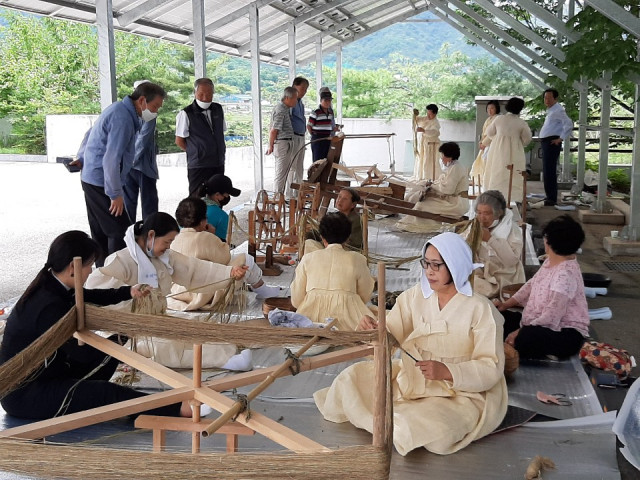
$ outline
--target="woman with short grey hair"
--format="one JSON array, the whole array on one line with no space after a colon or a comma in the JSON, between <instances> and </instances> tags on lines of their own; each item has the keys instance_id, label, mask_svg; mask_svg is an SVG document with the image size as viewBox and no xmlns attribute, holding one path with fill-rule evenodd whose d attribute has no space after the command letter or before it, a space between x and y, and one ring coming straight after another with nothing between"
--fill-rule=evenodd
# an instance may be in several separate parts
<instances>
[{"instance_id":1,"label":"woman with short grey hair","mask_svg":"<svg viewBox=\"0 0 640 480\"><path fill-rule=\"evenodd\" d=\"M488 190L479 195L475 203L475 214L482 228L482 241L478 253L478 261L485 266L474 271L474 291L490 298L501 298L501 291L504 286L525 282L524 269L521 260L523 241L521 228L513 219L513 212L507 208L506 201L502 193L496 190Z\"/></svg>"}]
</instances>

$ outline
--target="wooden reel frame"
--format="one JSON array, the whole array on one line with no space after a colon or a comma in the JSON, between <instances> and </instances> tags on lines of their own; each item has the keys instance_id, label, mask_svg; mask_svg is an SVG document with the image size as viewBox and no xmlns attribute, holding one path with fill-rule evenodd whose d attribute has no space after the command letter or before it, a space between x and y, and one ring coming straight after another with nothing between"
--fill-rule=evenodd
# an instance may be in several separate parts
<instances>
[{"instance_id":1,"label":"wooden reel frame","mask_svg":"<svg viewBox=\"0 0 640 480\"><path fill-rule=\"evenodd\" d=\"M68 478L112 478L122 473L121 457L125 452L109 449L94 449L114 457L100 466L99 476L92 476L78 467L78 450L86 452L88 447L68 447L44 445L21 442L15 439L36 439L142 412L146 410L188 400L196 407L192 425L175 428L179 419L154 417L154 430L184 430L192 432L192 454L200 452L200 433L203 429L198 406L204 403L223 414L234 407L234 401L219 392L252 384L273 376L290 375L290 371L277 367L265 368L201 383L201 345L194 346L194 380L185 376L95 334L85 327L92 324L92 317L104 309L84 304L81 280L76 278L76 304L69 313L77 322L77 330L74 335L78 340L120 360L172 387L174 389L139 398L0 431L0 444L7 454L0 456L0 469L29 474L23 465L12 463L10 452L12 448L54 453L60 464L68 468ZM252 412L250 420L238 415L236 422L248 428L239 432L256 431L293 452L305 455L306 459L319 459L326 463L327 470L353 478L388 478L392 440L392 416L389 342L387 334L383 292L380 308L377 341L306 359L300 359L300 372L369 355L373 352L376 372L373 448L366 446L332 450L257 412ZM281 478L278 469L280 464L290 474L292 467L291 457L287 455L271 455L267 457L272 470L261 470L259 476L244 472L242 465L248 463L242 454L207 454L193 457L194 468L202 467L202 474L208 478L229 478L229 467L236 478ZM167 478L179 478L180 471L172 471L171 457L176 458L177 465L187 454L171 454L156 448L153 454L141 452L130 453L140 459L152 454L149 461L166 463ZM330 464L334 454L341 451L355 454L343 467ZM372 471L371 456L364 461L357 455L360 448L379 459L377 470ZM293 329L281 328L283 345L292 344ZM379 290L385 292L384 263L379 263ZM252 327L206 325L221 331ZM132 315L109 310L109 318L120 316L130 319ZM138 469L132 478L146 478L144 470ZM171 323L182 322L187 324L193 321L171 317ZM80 465L90 463L92 458L85 453ZM341 332L315 333L319 336L337 335ZM81 258L74 258L76 268L81 268ZM362 332L363 338L374 338L370 332ZM301 469L295 478L306 477ZM138 322L144 323L144 318L154 316L140 316ZM225 463L225 472L217 471ZM253 455L253 465L260 460ZM135 464L126 467L135 469Z\"/></svg>"}]
</instances>

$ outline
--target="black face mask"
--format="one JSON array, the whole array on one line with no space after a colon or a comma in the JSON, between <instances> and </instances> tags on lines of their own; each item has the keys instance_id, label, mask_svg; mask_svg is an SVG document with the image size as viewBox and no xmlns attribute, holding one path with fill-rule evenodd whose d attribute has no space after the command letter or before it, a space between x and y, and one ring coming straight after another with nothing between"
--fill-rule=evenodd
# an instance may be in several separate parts
<instances>
[{"instance_id":1,"label":"black face mask","mask_svg":"<svg viewBox=\"0 0 640 480\"><path fill-rule=\"evenodd\" d=\"M231 199L229 195L228 197L224 197L223 199L218 202L221 207L223 207L229 203Z\"/></svg>"}]
</instances>

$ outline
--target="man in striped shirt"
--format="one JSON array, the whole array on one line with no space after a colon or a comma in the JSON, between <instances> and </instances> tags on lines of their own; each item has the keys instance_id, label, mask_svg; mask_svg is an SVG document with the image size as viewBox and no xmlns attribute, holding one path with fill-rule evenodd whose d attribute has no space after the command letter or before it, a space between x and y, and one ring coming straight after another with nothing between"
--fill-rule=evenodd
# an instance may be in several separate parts
<instances>
[{"instance_id":1,"label":"man in striped shirt","mask_svg":"<svg viewBox=\"0 0 640 480\"><path fill-rule=\"evenodd\" d=\"M332 103L332 95L330 91L327 87L323 87L320 91L320 103L319 108L313 111L309 116L307 127L312 139L311 147L314 161L327 158L330 147L330 137L332 137L336 129L334 113L331 107Z\"/></svg>"},{"instance_id":2,"label":"man in striped shirt","mask_svg":"<svg viewBox=\"0 0 640 480\"><path fill-rule=\"evenodd\" d=\"M266 154L269 155L273 153L275 157L275 167L274 190L276 192L284 193L287 186L287 177L292 167L294 151L293 150L293 140L294 132L291 120L290 109L294 107L297 103L298 95L297 90L293 87L285 88L281 102L275 107L272 113L269 140L269 146Z\"/></svg>"}]
</instances>

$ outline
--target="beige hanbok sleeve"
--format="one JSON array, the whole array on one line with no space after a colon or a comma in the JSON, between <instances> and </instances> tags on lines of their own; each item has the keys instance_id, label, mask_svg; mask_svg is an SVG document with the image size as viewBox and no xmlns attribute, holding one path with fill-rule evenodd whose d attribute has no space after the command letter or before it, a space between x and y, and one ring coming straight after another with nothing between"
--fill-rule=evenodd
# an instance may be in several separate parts
<instances>
[{"instance_id":1,"label":"beige hanbok sleeve","mask_svg":"<svg viewBox=\"0 0 640 480\"><path fill-rule=\"evenodd\" d=\"M514 235L513 236L513 230L508 239L500 239L492 236L487 243L494 251L500 260L501 263L506 267L514 267L521 261L522 243L522 239Z\"/></svg>"},{"instance_id":2,"label":"beige hanbok sleeve","mask_svg":"<svg viewBox=\"0 0 640 480\"><path fill-rule=\"evenodd\" d=\"M223 280L230 280L230 276L232 267L218 264L195 258L191 258L174 251L169 251L170 258L170 262L174 270L172 276L173 282L184 287L188 290L196 289L193 293L210 293L225 287L228 283Z\"/></svg>"},{"instance_id":3,"label":"beige hanbok sleeve","mask_svg":"<svg viewBox=\"0 0 640 480\"><path fill-rule=\"evenodd\" d=\"M397 297L396 302L392 309L387 316L387 329L399 343L401 345L411 333L413 331L412 314L412 310L410 304L411 300L410 299L413 294L421 294L421 292L416 292L416 287L413 288L404 292Z\"/></svg>"},{"instance_id":4,"label":"beige hanbok sleeve","mask_svg":"<svg viewBox=\"0 0 640 480\"><path fill-rule=\"evenodd\" d=\"M354 264L356 271L357 284L356 289L358 295L366 305L370 301L374 286L374 280L369 269L366 258L362 255L356 252L352 252L354 259Z\"/></svg>"},{"instance_id":5,"label":"beige hanbok sleeve","mask_svg":"<svg viewBox=\"0 0 640 480\"><path fill-rule=\"evenodd\" d=\"M115 288L125 285L134 285L138 284L138 272L137 265L133 260L125 248L109 256L105 261L105 265L93 271L89 277L85 285L86 288Z\"/></svg>"},{"instance_id":6,"label":"beige hanbok sleeve","mask_svg":"<svg viewBox=\"0 0 640 480\"><path fill-rule=\"evenodd\" d=\"M486 131L486 134L487 136L492 138L496 136L497 132L496 122L494 120L488 127Z\"/></svg>"},{"instance_id":7,"label":"beige hanbok sleeve","mask_svg":"<svg viewBox=\"0 0 640 480\"><path fill-rule=\"evenodd\" d=\"M520 135L520 138L522 142L523 146L527 146L532 140L532 134L530 128L526 122L526 121L522 120L523 123L522 128Z\"/></svg>"},{"instance_id":8,"label":"beige hanbok sleeve","mask_svg":"<svg viewBox=\"0 0 640 480\"><path fill-rule=\"evenodd\" d=\"M492 304L485 297L476 296L484 300L478 303L472 314L474 316L471 327L474 346L470 361L456 363L445 363L452 375L453 380L452 385L454 389L469 392L486 392L496 385L504 374L503 370L504 360L503 335L503 318Z\"/></svg>"},{"instance_id":9,"label":"beige hanbok sleeve","mask_svg":"<svg viewBox=\"0 0 640 480\"><path fill-rule=\"evenodd\" d=\"M441 129L439 122L437 118L427 122L424 128L425 130L424 134L429 137L438 137L440 134L440 127Z\"/></svg>"},{"instance_id":10,"label":"beige hanbok sleeve","mask_svg":"<svg viewBox=\"0 0 640 480\"><path fill-rule=\"evenodd\" d=\"M431 185L431 189L435 192L442 195L453 195L459 193L457 190L458 185L462 176L466 176L465 170L457 162L449 168L446 172L442 173L440 177Z\"/></svg>"},{"instance_id":11,"label":"beige hanbok sleeve","mask_svg":"<svg viewBox=\"0 0 640 480\"><path fill-rule=\"evenodd\" d=\"M188 255L204 260L224 265L227 265L231 259L231 256L228 245L220 240L216 235L208 232L197 232L194 238L194 250L193 255Z\"/></svg>"},{"instance_id":12,"label":"beige hanbok sleeve","mask_svg":"<svg viewBox=\"0 0 640 480\"><path fill-rule=\"evenodd\" d=\"M309 256L305 255L300 262L300 263L295 270L295 278L291 285L291 302L293 307L298 308L305 298L307 291L307 265Z\"/></svg>"},{"instance_id":13,"label":"beige hanbok sleeve","mask_svg":"<svg viewBox=\"0 0 640 480\"><path fill-rule=\"evenodd\" d=\"M491 116L486 119L484 124L483 127L481 137L481 144L485 147L489 146L492 140L492 136L489 136L487 132L488 128L493 122L496 119L497 115L493 116Z\"/></svg>"}]
</instances>

